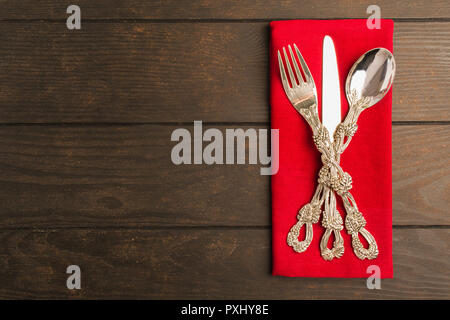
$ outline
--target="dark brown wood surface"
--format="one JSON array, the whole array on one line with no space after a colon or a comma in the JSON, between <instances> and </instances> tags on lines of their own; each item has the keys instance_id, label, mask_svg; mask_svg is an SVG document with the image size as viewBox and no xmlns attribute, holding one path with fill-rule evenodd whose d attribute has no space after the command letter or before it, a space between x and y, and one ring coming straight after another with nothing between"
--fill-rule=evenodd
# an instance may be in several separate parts
<instances>
[{"instance_id":1,"label":"dark brown wood surface","mask_svg":"<svg viewBox=\"0 0 450 320\"><path fill-rule=\"evenodd\" d=\"M419 0L413 1L401 0L397 1L385 0L372 1L368 0L343 1L313 0L294 1L290 0L230 0L226 1L208 0L166 0L162 1L150 0L130 0L125 2L120 0L78 0L76 4L85 9L83 15L87 19L181 19L185 20L198 19L300 19L367 18L366 10L369 5L377 4L381 9L381 13L384 18L406 18L413 19L436 18L443 19L450 17L450 9L446 0ZM19 2L15 0L3 0L0 18L5 19L66 19L67 15L65 14L68 3L54 0L40 0L38 6L34 0L23 0Z\"/></svg>"},{"instance_id":2,"label":"dark brown wood surface","mask_svg":"<svg viewBox=\"0 0 450 320\"><path fill-rule=\"evenodd\" d=\"M89 227L206 226L270 226L270 177L260 175L260 165L174 165L170 160L171 149L177 143L170 141L171 132L178 127L171 125L110 125L32 126L21 125L0 127L0 191L0 202L4 204L0 221L0 227ZM393 129L393 225L450 225L450 218L448 213L450 169L448 165L450 132L450 125L395 125ZM223 131L230 126L220 125ZM193 125L188 123L185 127L192 129Z\"/></svg>"},{"instance_id":3,"label":"dark brown wood surface","mask_svg":"<svg viewBox=\"0 0 450 320\"><path fill-rule=\"evenodd\" d=\"M179 126L192 130L193 119L220 129L244 127L267 128L269 124L268 77L268 22L275 19L308 18L366 18L366 7L373 1L259 1L217 1L81 0L76 3L82 8L82 30L69 32L65 25L67 3L59 1L5 1L0 2L0 189L0 298L36 298L267 299L373 299L450 298L449 258L450 152L448 143L450 136L450 6L447 1L378 1L383 18L395 19L394 49L398 66L393 99L393 169L394 280L382 280L382 290L367 290L365 279L295 279L270 276L270 179L259 175L259 165L212 166L203 165L175 166L170 159L170 133ZM82 290L69 291L66 287L66 266L77 263L82 269Z\"/></svg>"},{"instance_id":4,"label":"dark brown wood surface","mask_svg":"<svg viewBox=\"0 0 450 320\"><path fill-rule=\"evenodd\" d=\"M0 43L8 44L0 47L1 56L0 101L3 122L15 123L82 122L179 122L195 120L229 122L269 122L268 84L268 50L269 32L267 23L129 23L107 22L85 23L80 31L68 32L64 23L31 22L27 23L0 23ZM448 67L450 63L450 22L398 22L395 27L394 48L399 72L395 78L393 121L449 121L450 117L448 103L450 99Z\"/></svg>"},{"instance_id":5,"label":"dark brown wood surface","mask_svg":"<svg viewBox=\"0 0 450 320\"><path fill-rule=\"evenodd\" d=\"M449 260L445 253L449 250L449 230L441 229L432 230L422 229L395 229L393 237L394 279L386 279L381 282L382 290L367 290L366 279L335 279L289 278L270 275L271 266L270 253L270 230L250 228L232 229L209 228L193 229L100 229L32 230L7 230L0 232L0 264L2 272L1 298L138 298L165 299L282 299L349 299L448 298ZM66 278L65 269L76 260L83 272L81 291L69 291L65 286Z\"/></svg>"}]
</instances>

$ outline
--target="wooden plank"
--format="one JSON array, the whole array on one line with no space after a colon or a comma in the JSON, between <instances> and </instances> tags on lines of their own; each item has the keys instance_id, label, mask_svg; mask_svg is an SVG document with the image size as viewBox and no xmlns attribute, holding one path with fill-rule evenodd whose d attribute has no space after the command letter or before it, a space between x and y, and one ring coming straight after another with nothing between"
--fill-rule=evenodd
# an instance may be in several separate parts
<instances>
[{"instance_id":1,"label":"wooden plank","mask_svg":"<svg viewBox=\"0 0 450 320\"><path fill-rule=\"evenodd\" d=\"M86 23L79 32L68 31L62 23L30 23L0 23L0 42L9 44L0 48L0 122L5 123L87 122L179 122L196 120L228 122L269 122L268 84L268 23ZM399 66L394 88L393 121L449 121L450 75L448 71L450 43L450 22L435 23L404 22L395 24L395 55Z\"/></svg>"},{"instance_id":2,"label":"wooden plank","mask_svg":"<svg viewBox=\"0 0 450 320\"><path fill-rule=\"evenodd\" d=\"M2 208L0 215L0 227L6 228L15 227L118 227L218 225L227 226L270 226L270 186L268 177L260 175L260 165L174 165L171 160L171 149L177 143L169 141L175 126L154 125L112 126L73 126L0 126L0 201ZM448 190L450 178L449 152L450 125L426 125L422 126L393 126L393 173L394 225L450 225L448 208L449 202ZM225 128L234 128L242 126L217 126L224 132ZM192 131L193 125L185 126Z\"/></svg>"},{"instance_id":3,"label":"wooden plank","mask_svg":"<svg viewBox=\"0 0 450 320\"><path fill-rule=\"evenodd\" d=\"M367 0L331 2L324 0L304 0L300 2L285 0L280 1L272 0L261 1L243 0L222 1L206 0L167 0L163 1L131 0L125 3L115 0L99 0L95 1L83 0L78 0L77 4L82 8L82 16L86 19L202 19L295 19L368 18L367 7L374 3ZM381 8L381 13L384 18L450 18L450 13L449 3L443 0L396 1L380 0L375 3ZM0 14L0 19L64 19L68 16L66 10L68 3L52 0L41 0L38 4L31 0L24 0L19 2L12 0L3 0L2 5L2 10Z\"/></svg>"},{"instance_id":4,"label":"wooden plank","mask_svg":"<svg viewBox=\"0 0 450 320\"><path fill-rule=\"evenodd\" d=\"M413 219L418 224L449 224L448 209L450 202L450 150L449 146L450 136L450 126L401 126L393 128L393 178L393 212L395 224L411 224Z\"/></svg>"},{"instance_id":5,"label":"wooden plank","mask_svg":"<svg viewBox=\"0 0 450 320\"><path fill-rule=\"evenodd\" d=\"M434 298L449 299L449 260L445 254L449 249L449 229L410 229L394 230L393 248L394 268L394 279L381 280L381 290L369 290L366 286L366 279L289 278L271 276L270 230L72 230L38 231L22 230L0 231L0 239L3 244L0 248L0 298L129 298L170 299L429 299ZM79 265L82 271L81 290L70 291L66 287L66 267L73 264Z\"/></svg>"},{"instance_id":6,"label":"wooden plank","mask_svg":"<svg viewBox=\"0 0 450 320\"><path fill-rule=\"evenodd\" d=\"M450 84L450 78L445 75L449 71L450 59L446 47L450 47L450 23L441 24L433 23L418 24L414 23L396 23L394 37L394 53L397 64L397 72L394 83L392 117L393 121L404 121L413 120L428 121L437 120L441 121L450 120L450 109L448 103L450 99L450 92L448 88ZM434 69L437 65L443 70Z\"/></svg>"}]
</instances>

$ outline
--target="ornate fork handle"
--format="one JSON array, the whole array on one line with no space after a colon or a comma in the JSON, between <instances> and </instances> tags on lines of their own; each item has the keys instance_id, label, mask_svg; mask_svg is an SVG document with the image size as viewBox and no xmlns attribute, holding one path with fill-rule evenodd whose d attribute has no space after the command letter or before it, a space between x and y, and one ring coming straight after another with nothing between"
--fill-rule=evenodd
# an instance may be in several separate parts
<instances>
[{"instance_id":1,"label":"ornate fork handle","mask_svg":"<svg viewBox=\"0 0 450 320\"><path fill-rule=\"evenodd\" d=\"M300 253L305 251L309 246L312 240L313 236L313 232L312 225L319 221L324 195L323 186L319 184L313 197L310 203L307 204L300 209L297 218L298 220L296 224L291 227L289 234L288 232L287 241L288 245L292 247L294 251ZM306 233L304 241L299 241L298 238L300 234L300 231L304 224L306 228Z\"/></svg>"},{"instance_id":2,"label":"ornate fork handle","mask_svg":"<svg viewBox=\"0 0 450 320\"><path fill-rule=\"evenodd\" d=\"M328 132L321 123L318 116L316 105L313 105L309 108L298 108L299 112L303 116L310 126L313 132L313 138L317 149L321 152L324 165L319 174L319 183L311 202L301 208L297 216L298 221L291 229L287 237L287 243L297 252L303 252L308 248L312 240L313 234L312 225L319 221L322 206L325 201L325 206L324 215L322 223L326 230L321 242L321 255L327 260L342 256L344 251L343 240L340 232L343 228L342 218L336 208L336 201L334 194L323 175L327 172L331 174L332 168L343 173L338 164L333 160L335 156L333 150L333 146L330 141ZM327 246L329 238L333 231L335 239L331 251ZM304 224L306 228L306 235L303 241L297 240Z\"/></svg>"},{"instance_id":3,"label":"ornate fork handle","mask_svg":"<svg viewBox=\"0 0 450 320\"><path fill-rule=\"evenodd\" d=\"M288 234L287 239L288 245L292 247L294 251L300 253L305 251L309 246L313 237L313 232L312 225L319 221L322 205L324 201L324 187L320 184L319 184L311 201L300 209L297 216L297 223L292 226ZM309 124L314 134L316 134L320 129L321 124L320 123L317 112L317 107L314 103L310 108L297 108L299 112ZM300 231L304 224L307 232L303 241L299 241L298 238L300 234Z\"/></svg>"},{"instance_id":4,"label":"ornate fork handle","mask_svg":"<svg viewBox=\"0 0 450 320\"><path fill-rule=\"evenodd\" d=\"M320 245L322 257L326 260L330 260L341 257L344 251L343 240L340 232L343 228L342 218L336 208L335 192L342 197L347 215L345 221L346 230L352 237L352 245L355 255L361 259L375 259L378 254L378 248L374 237L365 229L366 221L357 207L356 202L349 191L352 186L352 180L350 175L342 170L339 164L340 156L348 145L357 128L356 122L360 114L364 109L364 105L355 105L349 112L344 122L339 125L335 133L335 143L332 145L329 139L328 132L320 122L315 106L308 109L303 109L299 111L312 128L315 145L322 155L322 160L324 164L319 173L318 186L311 202L300 209L297 216L298 222L293 226L288 234L287 243L297 252L304 252L311 243L313 235L312 224L318 223L323 203L325 203L325 207L322 225L326 230L322 238ZM301 228L306 225L306 235L303 241L298 240ZM331 234L334 234L333 248L329 249L327 245ZM359 238L359 234L365 238L369 248L365 249Z\"/></svg>"}]
</instances>

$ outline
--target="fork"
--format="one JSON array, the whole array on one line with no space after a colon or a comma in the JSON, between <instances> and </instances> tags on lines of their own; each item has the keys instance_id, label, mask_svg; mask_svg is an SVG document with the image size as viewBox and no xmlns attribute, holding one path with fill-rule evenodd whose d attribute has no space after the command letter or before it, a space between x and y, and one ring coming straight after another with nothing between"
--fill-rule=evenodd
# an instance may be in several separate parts
<instances>
[{"instance_id":1,"label":"fork","mask_svg":"<svg viewBox=\"0 0 450 320\"><path fill-rule=\"evenodd\" d=\"M321 153L324 166L319 173L319 182L311 202L301 208L297 216L298 221L290 230L287 237L287 243L297 252L304 252L311 243L313 235L312 224L318 223L320 216L322 206L325 202L324 218L323 216L322 223L326 229L320 244L321 254L324 259L329 260L341 257L344 251L343 240L340 232L343 228L343 222L339 213L336 208L336 199L333 191L326 182L330 180L331 166L343 177L344 173L336 160L336 155L327 130L320 121L317 110L317 93L315 84L309 69L296 44L292 44L304 75L304 78L298 65L292 49L290 45L287 45L295 72L295 75L290 63L285 47L282 48L289 77L289 81L280 52L278 50L278 59L282 84L285 92L291 103L309 124L312 130L314 142L317 148ZM305 240L299 241L299 237L300 231L304 224L306 228ZM334 234L333 248L330 250L327 246L332 231Z\"/></svg>"}]
</instances>

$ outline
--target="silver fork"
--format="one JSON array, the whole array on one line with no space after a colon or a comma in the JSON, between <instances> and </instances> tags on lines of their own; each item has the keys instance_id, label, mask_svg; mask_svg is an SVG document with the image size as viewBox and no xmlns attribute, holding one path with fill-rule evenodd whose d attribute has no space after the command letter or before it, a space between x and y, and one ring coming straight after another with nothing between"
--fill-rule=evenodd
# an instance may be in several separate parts
<instances>
[{"instance_id":1,"label":"silver fork","mask_svg":"<svg viewBox=\"0 0 450 320\"><path fill-rule=\"evenodd\" d=\"M280 52L278 50L278 58L282 83L286 94L297 111L307 120L315 134L320 127L321 126L317 111L317 94L315 84L311 74L296 44L293 44L294 48L304 73L306 81L304 80L297 63L290 45L288 47L292 60L296 74L296 78L294 75L285 48L283 47L283 51L289 75L289 79L292 84L292 87L289 83L285 70Z\"/></svg>"},{"instance_id":2,"label":"silver fork","mask_svg":"<svg viewBox=\"0 0 450 320\"><path fill-rule=\"evenodd\" d=\"M327 130L320 121L317 110L317 95L315 83L309 69L296 44L293 44L297 57L303 71L304 78L298 65L292 49L290 45L287 45L295 72L295 76L285 48L282 48L289 76L288 80L280 51L278 51L278 58L281 78L285 93L296 110L303 116L310 126L313 132L313 137L315 145L322 155L323 168L319 174L319 183L311 202L301 208L297 216L298 221L290 230L287 237L287 243L297 252L302 252L306 250L312 241L313 234L312 225L318 222L322 210L322 206L325 201L325 214L323 224L326 224L326 231L320 245L322 257L327 260L341 257L344 251L343 240L340 232L343 223L340 215L336 209L336 200L333 192L326 183L323 183L323 177L328 171L326 166L332 166L343 175L343 171L339 165L335 160L336 156ZM305 239L300 242L298 238L302 225L306 225L306 232ZM331 231L334 231L334 242L333 247L330 251L327 246Z\"/></svg>"}]
</instances>

